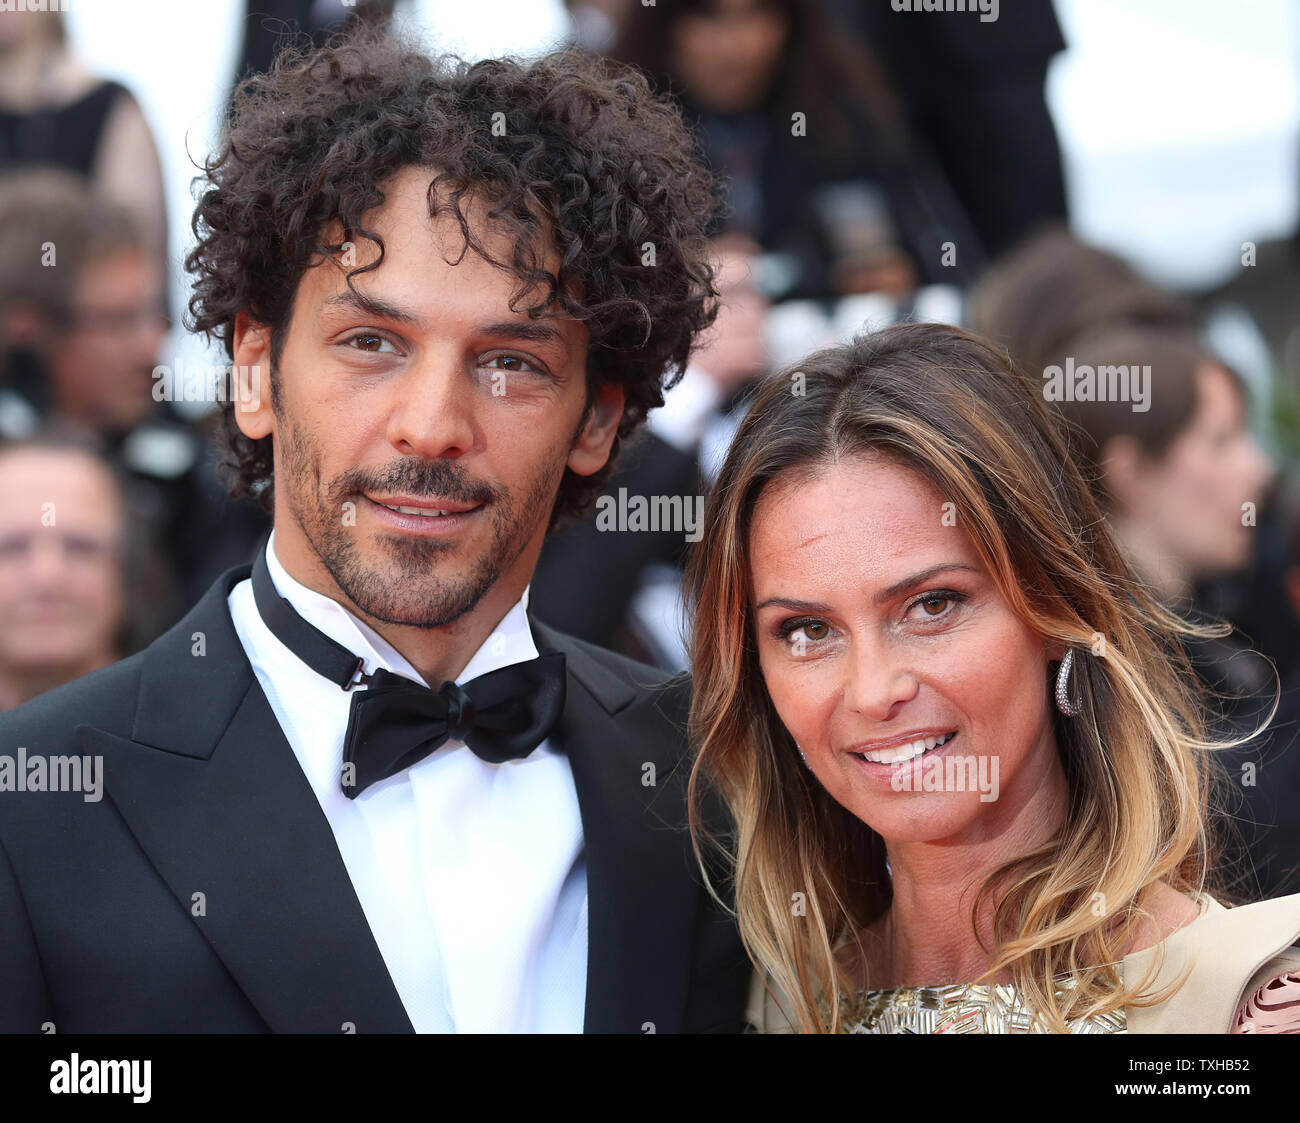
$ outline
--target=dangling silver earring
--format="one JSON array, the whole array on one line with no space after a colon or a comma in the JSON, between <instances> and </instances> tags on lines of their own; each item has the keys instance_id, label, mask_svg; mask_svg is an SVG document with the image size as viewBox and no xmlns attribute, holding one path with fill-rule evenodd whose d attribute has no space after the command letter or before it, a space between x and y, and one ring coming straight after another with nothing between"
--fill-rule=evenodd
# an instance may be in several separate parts
<instances>
[{"instance_id":1,"label":"dangling silver earring","mask_svg":"<svg viewBox=\"0 0 1300 1123\"><path fill-rule=\"evenodd\" d=\"M808 763L806 755L796 741L796 748L805 766L811 771L811 769Z\"/></svg>"},{"instance_id":2,"label":"dangling silver earring","mask_svg":"<svg viewBox=\"0 0 1300 1123\"><path fill-rule=\"evenodd\" d=\"M1082 706L1072 701L1069 691L1069 677L1073 662L1073 648L1067 648L1064 658L1061 662L1056 681L1056 689L1055 693L1058 709L1065 715L1071 717L1079 716Z\"/></svg>"}]
</instances>

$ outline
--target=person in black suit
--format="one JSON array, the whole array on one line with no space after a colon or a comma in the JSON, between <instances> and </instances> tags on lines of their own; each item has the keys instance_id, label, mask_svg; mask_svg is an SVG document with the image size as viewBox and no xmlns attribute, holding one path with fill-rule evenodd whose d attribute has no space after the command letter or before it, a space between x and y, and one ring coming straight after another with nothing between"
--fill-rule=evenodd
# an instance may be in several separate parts
<instances>
[{"instance_id":1,"label":"person in black suit","mask_svg":"<svg viewBox=\"0 0 1300 1123\"><path fill-rule=\"evenodd\" d=\"M1060 142L1046 99L1046 81L1051 62L1067 45L1051 0L1021 0L1003 5L998 19L986 20L970 4L962 14L923 12L917 3L910 12L897 12L891 3L860 3L855 0L826 0L833 21L875 50L897 91L910 126L936 156L990 260L1002 256L1041 229L1068 222L1069 210Z\"/></svg>"},{"instance_id":2,"label":"person in black suit","mask_svg":"<svg viewBox=\"0 0 1300 1123\"><path fill-rule=\"evenodd\" d=\"M971 284L986 260L973 226L932 154L905 122L891 86L869 45L837 33L819 0L675 0L660 4L630 7L609 53L636 66L678 99L725 191L715 230L719 235L749 237L780 257L782 280L772 271L771 294L780 299L831 300L850 293L881 292L904 298L920 284Z\"/></svg>"},{"instance_id":3,"label":"person in black suit","mask_svg":"<svg viewBox=\"0 0 1300 1123\"><path fill-rule=\"evenodd\" d=\"M528 585L545 535L595 500L618 454L716 311L703 240L712 188L678 114L639 78L572 51L529 62L435 58L400 40L364 35L326 49L289 53L243 87L196 211L192 325L223 340L233 364L223 419L236 496L253 496L274 519L271 536L254 561L227 569L183 620L144 651L0 715L0 1030L12 1032L740 1032L750 973L718 870L704 884L685 827L687 684L539 624L528 606Z\"/></svg>"}]
</instances>

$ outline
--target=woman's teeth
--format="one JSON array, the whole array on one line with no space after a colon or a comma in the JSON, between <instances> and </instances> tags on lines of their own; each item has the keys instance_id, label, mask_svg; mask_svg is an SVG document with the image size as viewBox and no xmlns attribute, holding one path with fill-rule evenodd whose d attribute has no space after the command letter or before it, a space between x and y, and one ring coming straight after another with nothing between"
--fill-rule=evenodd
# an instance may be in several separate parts
<instances>
[{"instance_id":1,"label":"woman's teeth","mask_svg":"<svg viewBox=\"0 0 1300 1123\"><path fill-rule=\"evenodd\" d=\"M911 743L907 743L878 750L869 751L858 754L866 761L892 764L905 762L945 744L957 735L953 732L944 735L919 739Z\"/></svg>"}]
</instances>

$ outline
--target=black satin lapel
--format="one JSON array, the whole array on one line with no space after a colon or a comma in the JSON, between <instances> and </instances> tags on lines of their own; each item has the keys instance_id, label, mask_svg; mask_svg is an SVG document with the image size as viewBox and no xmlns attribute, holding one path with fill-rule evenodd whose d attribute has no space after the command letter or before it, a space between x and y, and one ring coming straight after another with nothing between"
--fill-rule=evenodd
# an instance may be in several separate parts
<instances>
[{"instance_id":1,"label":"black satin lapel","mask_svg":"<svg viewBox=\"0 0 1300 1123\"><path fill-rule=\"evenodd\" d=\"M693 930L699 901L686 834L664 820L680 818L680 807L670 775L679 748L661 732L651 736L633 708L612 716L571 673L566 708L554 738L561 742L571 761L583 821L588 884L589 936L585 1031L591 1033L678 1032L682 1025L689 983Z\"/></svg>"},{"instance_id":2,"label":"black satin lapel","mask_svg":"<svg viewBox=\"0 0 1300 1123\"><path fill-rule=\"evenodd\" d=\"M135 837L188 914L196 891L204 893L206 914L193 919L273 1032L338 1032L413 1032L355 893L327 820L251 671L248 691L207 759L160 751L83 724L76 731L87 751L104 755L106 790Z\"/></svg>"}]
</instances>

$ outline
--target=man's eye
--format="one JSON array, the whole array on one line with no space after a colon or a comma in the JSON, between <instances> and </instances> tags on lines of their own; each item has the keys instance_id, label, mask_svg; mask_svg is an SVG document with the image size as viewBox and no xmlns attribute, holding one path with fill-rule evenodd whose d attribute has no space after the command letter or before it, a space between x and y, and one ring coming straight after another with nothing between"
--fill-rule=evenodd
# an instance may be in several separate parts
<instances>
[{"instance_id":1,"label":"man's eye","mask_svg":"<svg viewBox=\"0 0 1300 1123\"><path fill-rule=\"evenodd\" d=\"M363 333L351 337L346 341L348 345L367 353L381 353L381 348L386 344L391 348L391 343L382 336L372 333Z\"/></svg>"},{"instance_id":2,"label":"man's eye","mask_svg":"<svg viewBox=\"0 0 1300 1123\"><path fill-rule=\"evenodd\" d=\"M64 550L69 556L92 557L100 551L100 544L93 539L69 535L64 540Z\"/></svg>"},{"instance_id":3,"label":"man's eye","mask_svg":"<svg viewBox=\"0 0 1300 1123\"><path fill-rule=\"evenodd\" d=\"M489 357L484 361L485 365L500 363L499 369L511 372L538 371L537 367L529 361L517 355L500 354Z\"/></svg>"}]
</instances>

